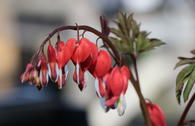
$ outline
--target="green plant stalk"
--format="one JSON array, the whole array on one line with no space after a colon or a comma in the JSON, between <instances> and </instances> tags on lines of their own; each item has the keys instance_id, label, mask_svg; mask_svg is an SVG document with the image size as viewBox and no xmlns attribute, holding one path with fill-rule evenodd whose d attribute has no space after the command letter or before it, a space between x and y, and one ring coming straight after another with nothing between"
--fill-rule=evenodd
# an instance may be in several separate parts
<instances>
[{"instance_id":1,"label":"green plant stalk","mask_svg":"<svg viewBox=\"0 0 195 126\"><path fill-rule=\"evenodd\" d=\"M119 53L115 47L112 43L108 38L108 37L103 34L99 31L89 26L83 25L79 25L75 26L62 26L53 30L48 36L42 43L40 47L32 58L31 61L33 63L37 62L38 59L41 54L42 52L43 54L44 46L55 34L65 30L81 30L88 31L96 35L102 39L104 44L111 49L114 57L113 57L117 64L120 65L120 66L125 64L125 61L120 57ZM131 82L135 89L140 101L140 105L144 118L146 125L147 126L152 126L151 123L150 117L148 111L146 107L145 100L143 96L140 88L140 84L138 80L136 80L135 79L132 73L131 74L131 79L130 77ZM138 79L138 73L137 68L136 59L132 62L135 62L136 70L135 70L137 78Z\"/></svg>"}]
</instances>

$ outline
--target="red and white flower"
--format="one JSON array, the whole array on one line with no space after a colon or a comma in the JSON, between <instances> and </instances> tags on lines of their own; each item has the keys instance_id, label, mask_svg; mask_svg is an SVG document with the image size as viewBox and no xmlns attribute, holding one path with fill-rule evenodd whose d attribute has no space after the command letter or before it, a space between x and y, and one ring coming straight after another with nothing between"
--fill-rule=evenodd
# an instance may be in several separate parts
<instances>
[{"instance_id":1,"label":"red and white flower","mask_svg":"<svg viewBox=\"0 0 195 126\"><path fill-rule=\"evenodd\" d=\"M92 48L91 50L91 46L90 42L91 43L88 39L84 38L82 38L82 39L76 42L76 45L75 50L73 54L71 59L72 59L73 64L75 64L75 69L73 77L73 79L78 85L80 90L83 90L84 87L86 87L84 79L84 74L85 70L87 70L89 64L87 63L92 61L90 61L91 52Z\"/></svg>"},{"instance_id":2,"label":"red and white flower","mask_svg":"<svg viewBox=\"0 0 195 126\"><path fill-rule=\"evenodd\" d=\"M46 84L47 84L49 79L48 76L48 68L47 63L46 56L42 55L44 56L41 56L39 60L38 67L40 67L40 69L39 78L42 86L46 86Z\"/></svg>"},{"instance_id":3,"label":"red and white flower","mask_svg":"<svg viewBox=\"0 0 195 126\"><path fill-rule=\"evenodd\" d=\"M59 41L61 42L57 42L56 45L56 59L58 67L57 72L58 79L57 80L57 84L59 89L63 89L61 88L65 85L65 81L67 77L68 73L68 69L67 64L70 59L71 59L72 53L73 52L70 47L66 45L63 41Z\"/></svg>"}]
</instances>

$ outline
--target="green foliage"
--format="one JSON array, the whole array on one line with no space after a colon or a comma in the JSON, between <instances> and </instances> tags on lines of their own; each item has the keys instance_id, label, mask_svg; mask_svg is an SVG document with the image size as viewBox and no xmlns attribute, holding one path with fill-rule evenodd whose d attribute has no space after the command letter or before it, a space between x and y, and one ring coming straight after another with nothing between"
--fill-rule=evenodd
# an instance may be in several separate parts
<instances>
[{"instance_id":1,"label":"green foliage","mask_svg":"<svg viewBox=\"0 0 195 126\"><path fill-rule=\"evenodd\" d=\"M111 37L109 38L118 50L124 54L132 54L136 56L143 52L153 49L158 46L165 44L165 43L158 39L154 38L148 38L149 33L145 31L141 31L140 28L140 24L136 24L138 23L133 19L133 14L128 15L121 13L119 13L117 17L117 21L115 21L117 28L111 28L111 32L117 37Z\"/></svg>"},{"instance_id":2,"label":"green foliage","mask_svg":"<svg viewBox=\"0 0 195 126\"><path fill-rule=\"evenodd\" d=\"M193 57L194 58L189 58L179 57L180 60L179 61L176 65L175 68L180 67L178 66L186 65L178 74L176 80L176 95L179 105L180 103L180 101L182 93L183 93L183 98L185 103L187 101L191 92L195 82L195 58Z\"/></svg>"}]
</instances>

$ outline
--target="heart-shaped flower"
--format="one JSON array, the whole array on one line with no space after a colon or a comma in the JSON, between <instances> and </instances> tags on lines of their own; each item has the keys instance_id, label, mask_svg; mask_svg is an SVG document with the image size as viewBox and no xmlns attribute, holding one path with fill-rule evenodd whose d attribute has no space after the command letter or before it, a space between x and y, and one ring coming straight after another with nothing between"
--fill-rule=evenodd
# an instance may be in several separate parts
<instances>
[{"instance_id":1,"label":"heart-shaped flower","mask_svg":"<svg viewBox=\"0 0 195 126\"><path fill-rule=\"evenodd\" d=\"M56 58L56 51L54 47L53 47L51 43L49 43L48 48L47 55L48 53L48 73L52 81L53 80L55 83L57 80L57 72L58 68Z\"/></svg>"},{"instance_id":2,"label":"heart-shaped flower","mask_svg":"<svg viewBox=\"0 0 195 126\"><path fill-rule=\"evenodd\" d=\"M101 103L101 104L105 110L106 111L108 111L110 107L111 108L113 109L117 108L118 112L118 113L120 116L124 114L126 107L125 94L128 86L128 82L130 77L130 72L127 66L123 66L121 67L115 66L110 73L108 73L102 78L104 79L99 79L98 83L97 80L95 85L96 87L96 91L100 99Z\"/></svg>"},{"instance_id":3,"label":"heart-shaped flower","mask_svg":"<svg viewBox=\"0 0 195 126\"><path fill-rule=\"evenodd\" d=\"M39 60L38 67L40 67L40 74L39 75L40 81L43 87L44 86L48 83L48 72L47 63L46 56L44 55L42 56L41 56Z\"/></svg>"},{"instance_id":4,"label":"heart-shaped flower","mask_svg":"<svg viewBox=\"0 0 195 126\"><path fill-rule=\"evenodd\" d=\"M60 41L56 43L56 60L58 65L57 74L58 77L57 82L58 88L60 89L65 85L65 81L67 77L68 73L68 69L67 64L70 59L72 55L72 54L71 50L67 47L63 41Z\"/></svg>"},{"instance_id":5,"label":"heart-shaped flower","mask_svg":"<svg viewBox=\"0 0 195 126\"><path fill-rule=\"evenodd\" d=\"M84 79L84 73L88 68L89 64L90 65L92 53L90 52L92 52L92 48L91 43L88 39L84 38L83 38L76 43L76 47L73 54L71 60L72 58L72 60L75 65L75 69L73 79L78 85L80 90L81 90L85 87L86 87Z\"/></svg>"},{"instance_id":6,"label":"heart-shaped flower","mask_svg":"<svg viewBox=\"0 0 195 126\"><path fill-rule=\"evenodd\" d=\"M94 70L94 73L93 73L95 77L99 78L103 78L106 74L107 73L108 73L110 69L112 64L112 60L110 55L107 51L103 50L100 50L97 57Z\"/></svg>"}]
</instances>

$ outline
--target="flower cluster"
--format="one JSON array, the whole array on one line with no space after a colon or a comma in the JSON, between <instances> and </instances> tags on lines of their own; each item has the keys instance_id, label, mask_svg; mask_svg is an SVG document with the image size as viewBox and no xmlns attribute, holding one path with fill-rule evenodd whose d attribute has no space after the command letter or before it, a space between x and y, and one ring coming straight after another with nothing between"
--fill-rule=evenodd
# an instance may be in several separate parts
<instances>
[{"instance_id":1,"label":"flower cluster","mask_svg":"<svg viewBox=\"0 0 195 126\"><path fill-rule=\"evenodd\" d=\"M152 124L152 126L166 126L166 121L165 116L162 109L156 104L148 103L146 103L146 106L148 110Z\"/></svg>"},{"instance_id":2,"label":"flower cluster","mask_svg":"<svg viewBox=\"0 0 195 126\"><path fill-rule=\"evenodd\" d=\"M25 71L21 76L21 83L27 82L33 85L37 86L38 89L40 89L48 84L49 79L50 80L57 85L60 90L64 85L65 85L68 73L68 69L67 64L70 60L74 64L75 68L73 75L73 80L77 83L80 90L82 91L86 86L84 75L85 71L89 71L95 79L95 84L96 92L100 100L102 106L106 112L110 109L117 109L119 115L123 115L126 107L125 97L124 96L126 92L128 86L128 82L130 78L130 72L128 66L118 66L112 67L112 60L110 55L107 51L103 50L98 50L98 47L92 42L86 38L83 38L79 40L72 38L65 43L59 40L56 43L54 47L49 41L47 52L47 58L43 52L39 59L38 63L28 63Z\"/></svg>"}]
</instances>

